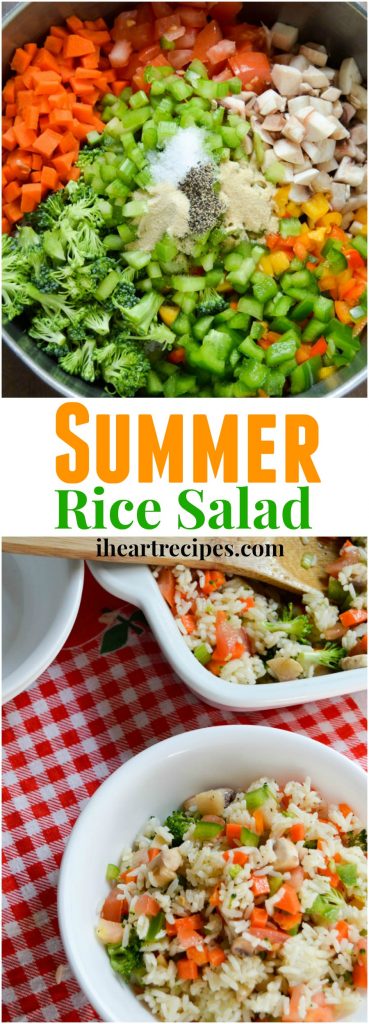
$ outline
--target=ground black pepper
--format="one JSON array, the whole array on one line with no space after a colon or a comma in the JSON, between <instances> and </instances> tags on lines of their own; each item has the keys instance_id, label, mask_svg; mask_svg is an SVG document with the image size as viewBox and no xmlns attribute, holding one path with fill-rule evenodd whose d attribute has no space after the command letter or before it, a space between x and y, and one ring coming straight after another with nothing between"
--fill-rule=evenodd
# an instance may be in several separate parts
<instances>
[{"instance_id":1,"label":"ground black pepper","mask_svg":"<svg viewBox=\"0 0 369 1024\"><path fill-rule=\"evenodd\" d=\"M213 165L209 162L196 165L189 170L178 186L188 198L190 203L189 222L189 229L192 234L201 235L211 230L218 221L223 209L220 201L215 191L215 178Z\"/></svg>"}]
</instances>

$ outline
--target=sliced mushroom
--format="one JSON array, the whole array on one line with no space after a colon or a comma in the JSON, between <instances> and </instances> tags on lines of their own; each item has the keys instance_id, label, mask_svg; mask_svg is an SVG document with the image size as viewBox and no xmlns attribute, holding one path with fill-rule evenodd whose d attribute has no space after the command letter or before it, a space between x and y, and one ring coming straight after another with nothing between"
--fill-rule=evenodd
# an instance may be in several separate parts
<instances>
[{"instance_id":1,"label":"sliced mushroom","mask_svg":"<svg viewBox=\"0 0 369 1024\"><path fill-rule=\"evenodd\" d=\"M355 107L350 103L344 101L343 106L342 120L345 125L349 124L355 115L356 111Z\"/></svg>"},{"instance_id":2,"label":"sliced mushroom","mask_svg":"<svg viewBox=\"0 0 369 1024\"><path fill-rule=\"evenodd\" d=\"M302 666L292 658L281 655L277 655L277 656L268 661L267 664L268 670L274 678L282 682L288 681L299 678L299 677L303 672Z\"/></svg>"},{"instance_id":3,"label":"sliced mushroom","mask_svg":"<svg viewBox=\"0 0 369 1024\"><path fill-rule=\"evenodd\" d=\"M304 137L305 131L303 125L299 119L293 115L290 115L281 130L283 135L292 142L301 143Z\"/></svg>"},{"instance_id":4,"label":"sliced mushroom","mask_svg":"<svg viewBox=\"0 0 369 1024\"><path fill-rule=\"evenodd\" d=\"M226 808L234 797L234 791L228 788L213 789L215 790L204 791L194 795L185 801L183 806L186 811L194 808L202 815L212 815L223 816Z\"/></svg>"},{"instance_id":5,"label":"sliced mushroom","mask_svg":"<svg viewBox=\"0 0 369 1024\"><path fill-rule=\"evenodd\" d=\"M329 80L323 71L319 70L321 69L310 64L307 69L303 71L303 81L307 83L315 88L320 89L327 89L329 86Z\"/></svg>"},{"instance_id":6,"label":"sliced mushroom","mask_svg":"<svg viewBox=\"0 0 369 1024\"><path fill-rule=\"evenodd\" d=\"M320 164L321 162L333 159L335 152L336 144L334 139L324 139L317 143L310 142L304 140L302 147L314 164Z\"/></svg>"},{"instance_id":7,"label":"sliced mushroom","mask_svg":"<svg viewBox=\"0 0 369 1024\"><path fill-rule=\"evenodd\" d=\"M105 920L100 917L96 930L96 934L99 940L103 945L116 944L122 941L123 935L123 929L120 923Z\"/></svg>"},{"instance_id":8,"label":"sliced mushroom","mask_svg":"<svg viewBox=\"0 0 369 1024\"><path fill-rule=\"evenodd\" d=\"M344 157L341 162L338 169L335 173L335 181L350 185L350 186L355 187L359 186L365 180L365 167L356 165L349 157Z\"/></svg>"},{"instance_id":9,"label":"sliced mushroom","mask_svg":"<svg viewBox=\"0 0 369 1024\"><path fill-rule=\"evenodd\" d=\"M322 114L317 110L313 110L305 120L305 137L306 141L318 142L331 136L336 129L336 123L333 123L333 119Z\"/></svg>"},{"instance_id":10,"label":"sliced mushroom","mask_svg":"<svg viewBox=\"0 0 369 1024\"><path fill-rule=\"evenodd\" d=\"M279 133L283 132L285 134L284 130L287 124L286 119L281 113L277 113L268 115L264 120L263 124L263 128L268 132L275 133Z\"/></svg>"},{"instance_id":11,"label":"sliced mushroom","mask_svg":"<svg viewBox=\"0 0 369 1024\"><path fill-rule=\"evenodd\" d=\"M321 96L322 100L327 100L334 103L338 100L341 94L341 90L333 86L329 86Z\"/></svg>"},{"instance_id":12,"label":"sliced mushroom","mask_svg":"<svg viewBox=\"0 0 369 1024\"><path fill-rule=\"evenodd\" d=\"M349 670L367 667L367 655L363 654L354 655L342 658L340 665L341 669L345 670Z\"/></svg>"},{"instance_id":13,"label":"sliced mushroom","mask_svg":"<svg viewBox=\"0 0 369 1024\"><path fill-rule=\"evenodd\" d=\"M355 83L352 88L349 95L349 99L353 106L357 109L367 109L367 90L360 85Z\"/></svg>"},{"instance_id":14,"label":"sliced mushroom","mask_svg":"<svg viewBox=\"0 0 369 1024\"><path fill-rule=\"evenodd\" d=\"M298 29L294 26L277 21L273 26L271 30L271 40L272 44L275 48L287 51L291 51L297 40L298 36Z\"/></svg>"},{"instance_id":15,"label":"sliced mushroom","mask_svg":"<svg viewBox=\"0 0 369 1024\"><path fill-rule=\"evenodd\" d=\"M165 848L151 861L150 868L150 875L153 885L159 887L166 887L175 878L178 868L183 864L183 859L178 849Z\"/></svg>"},{"instance_id":16,"label":"sliced mushroom","mask_svg":"<svg viewBox=\"0 0 369 1024\"><path fill-rule=\"evenodd\" d=\"M287 97L293 97L297 95L302 81L302 74L299 69L281 64L275 64L272 69L271 76L272 81L281 95Z\"/></svg>"},{"instance_id":17,"label":"sliced mushroom","mask_svg":"<svg viewBox=\"0 0 369 1024\"><path fill-rule=\"evenodd\" d=\"M308 59L310 63L319 67L325 67L328 57L328 55L324 47L318 44L308 42L300 47L300 53Z\"/></svg>"},{"instance_id":18,"label":"sliced mushroom","mask_svg":"<svg viewBox=\"0 0 369 1024\"><path fill-rule=\"evenodd\" d=\"M298 68L302 72L303 72L310 67L308 60L307 60L303 55L299 54L292 57L290 62L290 66Z\"/></svg>"},{"instance_id":19,"label":"sliced mushroom","mask_svg":"<svg viewBox=\"0 0 369 1024\"><path fill-rule=\"evenodd\" d=\"M363 123L352 126L354 127L351 130L351 141L357 146L365 144L367 140L367 125Z\"/></svg>"},{"instance_id":20,"label":"sliced mushroom","mask_svg":"<svg viewBox=\"0 0 369 1024\"><path fill-rule=\"evenodd\" d=\"M338 161L334 158L323 162L317 165L319 170L327 173L331 173L337 169L338 165Z\"/></svg>"},{"instance_id":21,"label":"sliced mushroom","mask_svg":"<svg viewBox=\"0 0 369 1024\"><path fill-rule=\"evenodd\" d=\"M345 206L346 202L348 198L349 192L348 186L339 183L334 180L331 185L331 206L334 211L341 211Z\"/></svg>"},{"instance_id":22,"label":"sliced mushroom","mask_svg":"<svg viewBox=\"0 0 369 1024\"><path fill-rule=\"evenodd\" d=\"M294 175L294 184L304 186L309 185L312 183L319 173L317 169L312 167L308 167L310 168L300 171Z\"/></svg>"},{"instance_id":23,"label":"sliced mushroom","mask_svg":"<svg viewBox=\"0 0 369 1024\"><path fill-rule=\"evenodd\" d=\"M273 849L276 856L273 862L273 868L277 871L289 871L299 866L299 856L295 845L290 839L283 837L272 840Z\"/></svg>"},{"instance_id":24,"label":"sliced mushroom","mask_svg":"<svg viewBox=\"0 0 369 1024\"><path fill-rule=\"evenodd\" d=\"M309 199L310 195L308 188L303 185L296 183L295 178L289 190L289 200L298 204L305 202Z\"/></svg>"},{"instance_id":25,"label":"sliced mushroom","mask_svg":"<svg viewBox=\"0 0 369 1024\"><path fill-rule=\"evenodd\" d=\"M237 956L244 957L251 955L258 952L263 948L261 942L253 943L251 940L244 937L240 937L235 940L232 945L231 950L232 953Z\"/></svg>"},{"instance_id":26,"label":"sliced mushroom","mask_svg":"<svg viewBox=\"0 0 369 1024\"><path fill-rule=\"evenodd\" d=\"M279 93L272 89L268 89L268 90L256 97L255 106L259 113L263 116L274 113L278 111L283 112L286 106L286 98L281 96Z\"/></svg>"},{"instance_id":27,"label":"sliced mushroom","mask_svg":"<svg viewBox=\"0 0 369 1024\"><path fill-rule=\"evenodd\" d=\"M341 90L345 95L351 94L352 86L356 83L360 84L362 80L360 72L354 58L350 57L343 60L340 67L338 79L338 83Z\"/></svg>"},{"instance_id":28,"label":"sliced mushroom","mask_svg":"<svg viewBox=\"0 0 369 1024\"><path fill-rule=\"evenodd\" d=\"M286 162L298 165L304 163L304 158L301 146L286 139L279 139L274 146L274 151L277 158Z\"/></svg>"}]
</instances>

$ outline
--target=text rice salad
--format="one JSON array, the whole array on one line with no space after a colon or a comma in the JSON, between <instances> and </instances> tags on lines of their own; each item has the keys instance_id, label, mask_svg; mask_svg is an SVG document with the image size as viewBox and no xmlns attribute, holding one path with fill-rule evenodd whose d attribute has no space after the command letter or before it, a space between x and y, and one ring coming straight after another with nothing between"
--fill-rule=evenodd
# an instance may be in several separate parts
<instances>
[{"instance_id":1,"label":"text rice salad","mask_svg":"<svg viewBox=\"0 0 369 1024\"><path fill-rule=\"evenodd\" d=\"M348 805L328 805L307 778L304 783L290 781L283 787L270 778L254 780L245 793L223 788L199 793L186 800L181 809L170 814L164 823L153 817L131 847L124 848L119 866L108 864L107 877L112 887L102 906L96 934L106 948L113 969L132 985L135 993L156 1018L167 1021L339 1021L357 1010L366 980L366 832Z\"/></svg>"},{"instance_id":2,"label":"text rice salad","mask_svg":"<svg viewBox=\"0 0 369 1024\"><path fill-rule=\"evenodd\" d=\"M153 570L162 594L172 611L181 634L199 662L214 674L224 680L243 685L251 685L261 682L284 682L340 668L344 670L365 667L367 660L366 563L366 542L360 538L353 543L347 539L336 561L327 566L327 593L316 592L303 595L300 603L291 603L286 591L262 587L256 590L242 577L213 570L192 570L182 565Z\"/></svg>"}]
</instances>

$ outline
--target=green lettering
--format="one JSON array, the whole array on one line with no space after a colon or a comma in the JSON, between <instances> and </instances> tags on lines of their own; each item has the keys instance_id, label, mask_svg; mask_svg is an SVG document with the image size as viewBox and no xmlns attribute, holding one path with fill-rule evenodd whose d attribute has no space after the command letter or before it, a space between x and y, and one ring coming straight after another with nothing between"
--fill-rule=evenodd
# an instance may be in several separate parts
<instances>
[{"instance_id":1,"label":"green lettering","mask_svg":"<svg viewBox=\"0 0 369 1024\"><path fill-rule=\"evenodd\" d=\"M178 524L178 528L192 530L197 529L204 525L205 519L205 514L187 497L191 494L195 495L203 502L203 491L199 491L192 489L187 489L179 493L178 500L179 507L193 517L193 522L186 524L179 514L177 524Z\"/></svg>"},{"instance_id":2,"label":"green lettering","mask_svg":"<svg viewBox=\"0 0 369 1024\"><path fill-rule=\"evenodd\" d=\"M57 529L71 529L69 518L70 514L75 517L75 524L79 529L84 530L90 529L85 516L81 509L85 507L87 503L87 497L85 493L79 490L57 490L58 498L58 520ZM74 496L76 500L74 505L69 506L69 497Z\"/></svg>"}]
</instances>

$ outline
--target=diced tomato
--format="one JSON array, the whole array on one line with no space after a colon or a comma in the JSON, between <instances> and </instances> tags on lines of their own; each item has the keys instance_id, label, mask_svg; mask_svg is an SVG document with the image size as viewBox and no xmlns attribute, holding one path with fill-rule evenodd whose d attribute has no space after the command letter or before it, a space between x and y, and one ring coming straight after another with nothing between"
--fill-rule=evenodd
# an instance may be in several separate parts
<instances>
[{"instance_id":1,"label":"diced tomato","mask_svg":"<svg viewBox=\"0 0 369 1024\"><path fill-rule=\"evenodd\" d=\"M177 12L180 17L182 24L192 28L203 28L206 22L206 11L199 9L192 4L185 4L187 5L177 7Z\"/></svg>"},{"instance_id":2,"label":"diced tomato","mask_svg":"<svg viewBox=\"0 0 369 1024\"><path fill-rule=\"evenodd\" d=\"M153 24L150 22L142 24L136 24L132 26L126 26L124 34L124 38L130 42L134 50L140 50L143 48L153 44L155 40L154 37Z\"/></svg>"},{"instance_id":3,"label":"diced tomato","mask_svg":"<svg viewBox=\"0 0 369 1024\"><path fill-rule=\"evenodd\" d=\"M183 929L178 932L178 942L182 950L188 950L189 948L198 946L202 941L202 937L200 933L193 930L189 930Z\"/></svg>"},{"instance_id":4,"label":"diced tomato","mask_svg":"<svg viewBox=\"0 0 369 1024\"><path fill-rule=\"evenodd\" d=\"M234 54L236 46L234 41L223 39L208 50L207 56L211 66L220 64L228 59Z\"/></svg>"},{"instance_id":5,"label":"diced tomato","mask_svg":"<svg viewBox=\"0 0 369 1024\"><path fill-rule=\"evenodd\" d=\"M144 915L151 917L155 917L160 911L160 906L158 902L152 897L149 894L145 893L138 897L135 906L135 912L137 916Z\"/></svg>"},{"instance_id":6,"label":"diced tomato","mask_svg":"<svg viewBox=\"0 0 369 1024\"><path fill-rule=\"evenodd\" d=\"M171 14L161 18L158 18L155 22L154 30L154 34L156 39L160 39L162 36L166 36L168 31L176 27L177 28L181 26L181 19L178 13L173 11Z\"/></svg>"},{"instance_id":7,"label":"diced tomato","mask_svg":"<svg viewBox=\"0 0 369 1024\"><path fill-rule=\"evenodd\" d=\"M349 565L357 563L359 560L359 555L358 550L354 545L350 545L350 547L345 547L340 556L340 558L326 566L326 571L328 575L338 578L339 573Z\"/></svg>"},{"instance_id":8,"label":"diced tomato","mask_svg":"<svg viewBox=\"0 0 369 1024\"><path fill-rule=\"evenodd\" d=\"M252 880L251 887L253 893L255 897L263 896L267 896L270 891L269 882L267 876L254 876Z\"/></svg>"},{"instance_id":9,"label":"diced tomato","mask_svg":"<svg viewBox=\"0 0 369 1024\"><path fill-rule=\"evenodd\" d=\"M117 68L125 66L128 62L132 51L132 46L130 42L124 39L122 39L115 43L109 55L109 59L112 67Z\"/></svg>"},{"instance_id":10,"label":"diced tomato","mask_svg":"<svg viewBox=\"0 0 369 1024\"><path fill-rule=\"evenodd\" d=\"M349 248L351 249L345 250L345 255L348 262L350 269L355 270L365 268L365 261L357 250L353 248Z\"/></svg>"},{"instance_id":11,"label":"diced tomato","mask_svg":"<svg viewBox=\"0 0 369 1024\"><path fill-rule=\"evenodd\" d=\"M122 898L122 894L119 889L115 888L114 887L105 899L101 913L101 917L106 920L114 922L120 922L124 916L128 914L128 904L126 900Z\"/></svg>"},{"instance_id":12,"label":"diced tomato","mask_svg":"<svg viewBox=\"0 0 369 1024\"><path fill-rule=\"evenodd\" d=\"M188 49L192 49L194 45L196 38L196 29L187 28L181 38L175 41L175 48Z\"/></svg>"},{"instance_id":13,"label":"diced tomato","mask_svg":"<svg viewBox=\"0 0 369 1024\"><path fill-rule=\"evenodd\" d=\"M163 567L160 571L157 581L161 593L164 598L173 612L176 612L175 599L175 578L172 570L168 567Z\"/></svg>"},{"instance_id":14,"label":"diced tomato","mask_svg":"<svg viewBox=\"0 0 369 1024\"><path fill-rule=\"evenodd\" d=\"M250 927L250 933L256 937L262 940L267 940L273 945L284 943L290 937L278 929L271 926L263 928L255 927Z\"/></svg>"},{"instance_id":15,"label":"diced tomato","mask_svg":"<svg viewBox=\"0 0 369 1024\"><path fill-rule=\"evenodd\" d=\"M229 62L234 74L242 80L243 85L250 85L257 92L262 86L271 81L271 68L269 60L265 53L259 52L251 52L247 49L243 49L230 58Z\"/></svg>"},{"instance_id":16,"label":"diced tomato","mask_svg":"<svg viewBox=\"0 0 369 1024\"><path fill-rule=\"evenodd\" d=\"M350 651L350 655L358 655L367 653L368 645L368 638L366 634L360 638L355 645Z\"/></svg>"},{"instance_id":17,"label":"diced tomato","mask_svg":"<svg viewBox=\"0 0 369 1024\"><path fill-rule=\"evenodd\" d=\"M212 7L212 14L220 23L222 26L225 22L227 24L234 21L239 12L241 11L243 6L242 2L233 2L230 0L230 2L221 2L215 3Z\"/></svg>"},{"instance_id":18,"label":"diced tomato","mask_svg":"<svg viewBox=\"0 0 369 1024\"><path fill-rule=\"evenodd\" d=\"M216 645L212 657L214 661L224 663L242 655L247 648L242 642L240 631L229 623L226 617L226 613L222 611L218 611L216 617Z\"/></svg>"},{"instance_id":19,"label":"diced tomato","mask_svg":"<svg viewBox=\"0 0 369 1024\"><path fill-rule=\"evenodd\" d=\"M189 49L183 49L179 48L168 52L168 61L176 70L180 70L188 64L189 64L193 57L193 51Z\"/></svg>"},{"instance_id":20,"label":"diced tomato","mask_svg":"<svg viewBox=\"0 0 369 1024\"><path fill-rule=\"evenodd\" d=\"M222 32L217 22L212 20L200 31L197 37L193 51L193 57L202 61L206 61L209 49L212 47L222 39Z\"/></svg>"}]
</instances>

